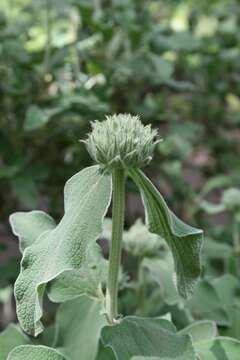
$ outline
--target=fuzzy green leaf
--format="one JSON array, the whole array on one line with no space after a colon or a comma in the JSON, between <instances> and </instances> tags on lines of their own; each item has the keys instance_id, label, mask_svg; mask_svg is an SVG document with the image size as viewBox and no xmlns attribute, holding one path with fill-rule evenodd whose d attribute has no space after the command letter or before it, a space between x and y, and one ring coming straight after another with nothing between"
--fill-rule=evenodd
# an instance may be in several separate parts
<instances>
[{"instance_id":1,"label":"fuzzy green leaf","mask_svg":"<svg viewBox=\"0 0 240 360\"><path fill-rule=\"evenodd\" d=\"M201 360L221 360L219 359L228 360L239 360L240 348L240 341L239 341L235 339L222 337L217 338L199 342L194 345L196 351L198 355Z\"/></svg>"},{"instance_id":2,"label":"fuzzy green leaf","mask_svg":"<svg viewBox=\"0 0 240 360\"><path fill-rule=\"evenodd\" d=\"M148 318L126 317L117 326L107 326L103 328L101 336L103 342L106 347L110 347L113 351L117 360L129 360L134 356L156 356L161 359L190 360L194 360L195 356L189 335L180 335L176 333L173 325L166 320L158 318Z\"/></svg>"},{"instance_id":3,"label":"fuzzy green leaf","mask_svg":"<svg viewBox=\"0 0 240 360\"><path fill-rule=\"evenodd\" d=\"M100 172L98 166L93 166L83 170L72 177L67 183L64 190L65 200L65 213L62 219L55 229L51 231L43 233L34 244L25 250L21 264L21 271L15 285L15 292L17 307L18 318L22 327L26 332L36 336L44 329L40 320L42 316L42 300L46 285L65 271L75 270L83 268L88 262L89 253L92 246L102 231L102 224L103 218L108 208L111 196L111 180L110 176Z\"/></svg>"},{"instance_id":4,"label":"fuzzy green leaf","mask_svg":"<svg viewBox=\"0 0 240 360\"><path fill-rule=\"evenodd\" d=\"M112 350L110 347L104 347L104 346L101 340L99 342L99 347L97 356L96 360L116 360L116 359Z\"/></svg>"},{"instance_id":5,"label":"fuzzy green leaf","mask_svg":"<svg viewBox=\"0 0 240 360\"><path fill-rule=\"evenodd\" d=\"M57 360L65 360L67 359L56 350L43 346L25 345L27 346L20 346L11 351L11 352L8 357L7 360Z\"/></svg>"},{"instance_id":6,"label":"fuzzy green leaf","mask_svg":"<svg viewBox=\"0 0 240 360\"><path fill-rule=\"evenodd\" d=\"M141 193L145 206L146 216L150 231L159 235L166 240L172 252L174 260L176 274L177 276L177 285L179 293L182 297L187 298L192 295L195 284L201 272L200 259L200 255L203 239L203 234L202 230L194 228L186 224L179 219L170 211L161 195L148 178L139 170L132 169L128 172L141 191Z\"/></svg>"},{"instance_id":7,"label":"fuzzy green leaf","mask_svg":"<svg viewBox=\"0 0 240 360\"><path fill-rule=\"evenodd\" d=\"M57 339L55 347L59 348L66 357L72 360L86 359L89 360L95 360L98 349L98 343L99 341L101 328L107 323L104 315L99 313L104 309L102 303L85 297L80 297L71 301L68 301L60 306L57 315L56 323Z\"/></svg>"},{"instance_id":8,"label":"fuzzy green leaf","mask_svg":"<svg viewBox=\"0 0 240 360\"><path fill-rule=\"evenodd\" d=\"M12 214L9 219L14 235L19 236L20 249L22 253L25 249L25 248L33 244L36 239L43 233L47 231L53 230L56 226L55 221L47 214L42 211L32 211L30 212L17 212Z\"/></svg>"},{"instance_id":9,"label":"fuzzy green leaf","mask_svg":"<svg viewBox=\"0 0 240 360\"><path fill-rule=\"evenodd\" d=\"M107 275L107 266L108 262L104 259L100 249L97 244L93 244L89 249L88 260L84 267L78 270L72 270L66 271L60 275L54 280L50 284L48 291L48 296L52 302L64 302L75 298L82 295L86 295L92 298L101 298L103 295L101 289L100 284L106 283Z\"/></svg>"},{"instance_id":10,"label":"fuzzy green leaf","mask_svg":"<svg viewBox=\"0 0 240 360\"><path fill-rule=\"evenodd\" d=\"M148 270L150 275L152 279L158 283L161 289L161 292L164 300L167 304L172 305L176 304L180 299L175 286L172 278L173 272L173 262L169 252L164 258L145 258L143 261L142 266Z\"/></svg>"},{"instance_id":11,"label":"fuzzy green leaf","mask_svg":"<svg viewBox=\"0 0 240 360\"><path fill-rule=\"evenodd\" d=\"M186 334L190 335L193 342L194 343L202 341L210 340L215 338L217 334L217 328L215 322L206 320L202 320L204 321L199 321L194 323L190 325L178 332L178 333L182 335L186 335Z\"/></svg>"},{"instance_id":12,"label":"fuzzy green leaf","mask_svg":"<svg viewBox=\"0 0 240 360\"><path fill-rule=\"evenodd\" d=\"M216 360L220 359L227 360L236 360L239 358L240 346L240 342L235 339L224 337L217 337L217 328L215 323L210 321L204 320L192 324L180 331L179 334L189 334L192 340L194 348L200 360Z\"/></svg>"},{"instance_id":13,"label":"fuzzy green leaf","mask_svg":"<svg viewBox=\"0 0 240 360\"><path fill-rule=\"evenodd\" d=\"M23 334L18 326L11 324L1 333L0 334L0 360L6 360L9 353L12 350L16 347L20 345L30 344L30 339L24 334Z\"/></svg>"},{"instance_id":14,"label":"fuzzy green leaf","mask_svg":"<svg viewBox=\"0 0 240 360\"><path fill-rule=\"evenodd\" d=\"M214 320L218 324L224 326L230 326L230 318L224 303L218 294L218 293L212 282L206 279L199 281L193 296L186 304L186 305L195 318L202 319Z\"/></svg>"},{"instance_id":15,"label":"fuzzy green leaf","mask_svg":"<svg viewBox=\"0 0 240 360\"><path fill-rule=\"evenodd\" d=\"M236 293L240 288L239 283L239 279L236 277L230 274L225 274L221 276L212 280L212 283L217 292L218 295L221 300L221 302L227 309L231 308L234 304L234 298Z\"/></svg>"}]
</instances>

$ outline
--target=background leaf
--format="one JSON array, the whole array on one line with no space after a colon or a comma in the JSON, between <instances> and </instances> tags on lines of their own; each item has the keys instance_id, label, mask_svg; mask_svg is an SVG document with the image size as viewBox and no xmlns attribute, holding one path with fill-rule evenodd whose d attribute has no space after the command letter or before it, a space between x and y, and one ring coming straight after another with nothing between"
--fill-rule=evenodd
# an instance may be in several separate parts
<instances>
[{"instance_id":1,"label":"background leaf","mask_svg":"<svg viewBox=\"0 0 240 360\"><path fill-rule=\"evenodd\" d=\"M167 254L165 258L161 259L161 258L149 258L143 260L142 266L149 270L150 275L159 285L161 289L161 292L165 302L170 305L176 304L179 300L179 296L176 288L173 281L173 269L174 267L171 255Z\"/></svg>"},{"instance_id":2,"label":"background leaf","mask_svg":"<svg viewBox=\"0 0 240 360\"><path fill-rule=\"evenodd\" d=\"M84 297L80 297L74 300L69 301L61 305L58 311L56 321L56 327L57 337L55 347L59 348L66 357L72 360L86 359L89 360L95 360L98 349L98 344L100 337L101 328L106 324L105 316L101 313L103 309L103 305L101 302Z\"/></svg>"},{"instance_id":3,"label":"background leaf","mask_svg":"<svg viewBox=\"0 0 240 360\"><path fill-rule=\"evenodd\" d=\"M237 360L239 359L240 347L240 341L234 339L228 338L220 337L212 340L208 340L201 342L195 344L195 348L201 360L216 360L220 359L233 360Z\"/></svg>"},{"instance_id":4,"label":"background leaf","mask_svg":"<svg viewBox=\"0 0 240 360\"><path fill-rule=\"evenodd\" d=\"M214 320L218 324L225 326L230 326L230 317L226 308L213 284L209 280L205 279L199 282L195 290L193 297L188 301L186 305L196 319L205 319Z\"/></svg>"},{"instance_id":5,"label":"background leaf","mask_svg":"<svg viewBox=\"0 0 240 360\"><path fill-rule=\"evenodd\" d=\"M211 321L203 320L205 321L199 321L189 325L189 326L185 328L178 332L182 335L186 334L190 335L193 342L193 343L213 339L216 337L217 333L217 328L215 323Z\"/></svg>"},{"instance_id":6,"label":"background leaf","mask_svg":"<svg viewBox=\"0 0 240 360\"><path fill-rule=\"evenodd\" d=\"M30 131L28 130L33 130L41 127L47 123L49 119L49 117L46 112L42 110L42 109L35 105L31 105L33 106L30 106L26 113L26 116L24 125L24 129Z\"/></svg>"},{"instance_id":7,"label":"background leaf","mask_svg":"<svg viewBox=\"0 0 240 360\"><path fill-rule=\"evenodd\" d=\"M6 360L8 355L9 354L11 350L20 345L30 344L30 339L22 332L18 326L11 324L1 333L0 334L0 360Z\"/></svg>"}]
</instances>

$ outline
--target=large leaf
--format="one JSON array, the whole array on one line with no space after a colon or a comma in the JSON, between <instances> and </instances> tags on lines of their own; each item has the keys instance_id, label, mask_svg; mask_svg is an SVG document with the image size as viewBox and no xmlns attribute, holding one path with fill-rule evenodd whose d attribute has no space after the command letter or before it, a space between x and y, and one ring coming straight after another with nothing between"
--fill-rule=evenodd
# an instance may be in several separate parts
<instances>
[{"instance_id":1,"label":"large leaf","mask_svg":"<svg viewBox=\"0 0 240 360\"><path fill-rule=\"evenodd\" d=\"M100 284L106 283L107 275L107 261L103 257L101 250L97 244L93 244L89 249L88 260L85 265L81 269L77 270L72 270L66 271L58 276L56 279L51 282L48 291L48 295L51 301L56 302L64 302L75 298L81 295L86 295L93 298L102 298L103 296Z\"/></svg>"},{"instance_id":2,"label":"large leaf","mask_svg":"<svg viewBox=\"0 0 240 360\"><path fill-rule=\"evenodd\" d=\"M42 314L42 300L45 289L47 283L54 279L65 271L83 268L88 261L89 251L102 231L102 221L110 202L111 194L111 179L109 175L101 173L98 166L94 166L85 169L72 177L66 184L64 193L65 197L65 213L62 219L55 229L48 232L44 232L32 246L26 248L21 264L21 271L15 285L15 293L17 305L17 313L21 325L26 332L36 336L44 329L40 321Z\"/></svg>"},{"instance_id":3,"label":"large leaf","mask_svg":"<svg viewBox=\"0 0 240 360\"><path fill-rule=\"evenodd\" d=\"M195 284L201 272L200 259L200 254L202 246L203 236L202 230L194 228L184 223L179 219L170 211L161 195L148 178L140 171L135 169L128 171L131 177L140 188L145 207L146 215L150 231L159 235L166 240L172 252L177 276L177 285L179 293L182 297L187 298L192 295Z\"/></svg>"},{"instance_id":4,"label":"large leaf","mask_svg":"<svg viewBox=\"0 0 240 360\"><path fill-rule=\"evenodd\" d=\"M36 239L43 233L46 231L53 230L56 226L55 221L47 214L42 211L33 211L29 212L19 212L15 213L10 216L10 223L14 234L19 237L20 246L20 250L23 252L25 248L33 244Z\"/></svg>"},{"instance_id":5,"label":"large leaf","mask_svg":"<svg viewBox=\"0 0 240 360\"><path fill-rule=\"evenodd\" d=\"M101 328L107 323L104 315L99 313L103 310L103 306L101 302L90 299L86 297L80 297L74 300L68 301L61 305L58 311L56 322L57 340L55 346L60 349L63 354L68 358L72 360L86 359L89 360L95 360L98 348L98 344L100 337Z\"/></svg>"},{"instance_id":6,"label":"large leaf","mask_svg":"<svg viewBox=\"0 0 240 360\"><path fill-rule=\"evenodd\" d=\"M88 262L82 269L66 271L57 277L57 279L52 281L48 293L51 300L55 302L63 302L85 294L92 297L99 297L101 294L101 289L99 289L99 283L106 282L107 272L107 262L103 257L98 244L94 244L89 250ZM47 214L42 211L33 211L29 212L19 212L15 213L10 216L10 223L14 234L19 237L20 249L23 252L25 248L33 244L40 235L46 231L53 230L56 226L55 221Z\"/></svg>"},{"instance_id":7,"label":"large leaf","mask_svg":"<svg viewBox=\"0 0 240 360\"><path fill-rule=\"evenodd\" d=\"M11 352L7 358L7 360L58 360L66 360L66 358L59 352L58 351L48 347L42 346L27 345L25 346L20 346L11 351Z\"/></svg>"},{"instance_id":8,"label":"large leaf","mask_svg":"<svg viewBox=\"0 0 240 360\"><path fill-rule=\"evenodd\" d=\"M110 347L113 351L117 360L129 360L134 356L156 356L161 359L190 360L195 360L195 355L189 335L180 335L175 332L175 328L169 321L158 318L148 318L126 317L117 326L107 326L103 328L101 336L103 342L106 347Z\"/></svg>"},{"instance_id":9,"label":"large leaf","mask_svg":"<svg viewBox=\"0 0 240 360\"><path fill-rule=\"evenodd\" d=\"M1 333L0 334L0 360L6 360L9 353L12 350L16 347L20 345L30 344L30 339L24 334L21 331L16 325L11 324Z\"/></svg>"}]
</instances>

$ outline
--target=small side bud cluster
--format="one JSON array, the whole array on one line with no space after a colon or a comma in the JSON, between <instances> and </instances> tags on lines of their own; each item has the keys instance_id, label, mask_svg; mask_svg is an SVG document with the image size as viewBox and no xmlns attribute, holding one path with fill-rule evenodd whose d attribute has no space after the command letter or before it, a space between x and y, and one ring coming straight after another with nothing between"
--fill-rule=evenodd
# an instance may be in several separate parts
<instances>
[{"instance_id":1,"label":"small side bud cluster","mask_svg":"<svg viewBox=\"0 0 240 360\"><path fill-rule=\"evenodd\" d=\"M123 239L123 243L125 250L133 256L138 257L149 257L156 256L163 242L161 238L157 235L149 232L145 224L142 223L141 219L138 219L135 223L129 230L129 231L124 233Z\"/></svg>"},{"instance_id":2,"label":"small side bud cluster","mask_svg":"<svg viewBox=\"0 0 240 360\"><path fill-rule=\"evenodd\" d=\"M240 210L240 190L236 188L231 188L225 191L224 192L222 198L222 202L228 210L233 211Z\"/></svg>"},{"instance_id":3,"label":"small side bud cluster","mask_svg":"<svg viewBox=\"0 0 240 360\"><path fill-rule=\"evenodd\" d=\"M157 131L152 129L150 125L144 126L140 121L138 116L132 116L128 114L118 114L120 115L107 116L105 121L102 122L96 121L92 124L92 131L85 142L89 153L96 163L98 163L104 168L140 168L148 164L152 159L154 149L159 140L156 140L157 135Z\"/></svg>"}]
</instances>

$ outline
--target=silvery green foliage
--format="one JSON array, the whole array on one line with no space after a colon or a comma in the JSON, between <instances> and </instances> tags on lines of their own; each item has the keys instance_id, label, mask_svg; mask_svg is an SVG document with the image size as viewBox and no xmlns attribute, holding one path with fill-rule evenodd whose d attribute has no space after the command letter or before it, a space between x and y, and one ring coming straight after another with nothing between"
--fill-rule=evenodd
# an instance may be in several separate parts
<instances>
[{"instance_id":1,"label":"silvery green foliage","mask_svg":"<svg viewBox=\"0 0 240 360\"><path fill-rule=\"evenodd\" d=\"M7 358L7 360L56 360L66 360L66 358L58 351L54 349L39 345L39 346L30 345L26 345L24 346L20 346L11 351Z\"/></svg>"},{"instance_id":2,"label":"silvery green foliage","mask_svg":"<svg viewBox=\"0 0 240 360\"><path fill-rule=\"evenodd\" d=\"M217 336L217 328L216 324L212 321L208 320L205 320L201 321L195 322L191 324L178 332L182 335L187 334L191 335L192 342L195 343L213 339Z\"/></svg>"},{"instance_id":3,"label":"silvery green foliage","mask_svg":"<svg viewBox=\"0 0 240 360\"><path fill-rule=\"evenodd\" d=\"M176 217L169 209L162 196L148 178L139 170L132 169L129 170L129 174L140 189L145 208L147 221L150 231L164 238L168 244L172 252L174 260L175 270L177 278L177 286L179 294L183 297L187 298L192 295L194 286L200 275L201 270L200 257L203 239L203 234L202 230L194 228L186 224Z\"/></svg>"},{"instance_id":4,"label":"silvery green foliage","mask_svg":"<svg viewBox=\"0 0 240 360\"><path fill-rule=\"evenodd\" d=\"M54 345L56 348L60 349L62 354L66 356L67 359L73 360L77 360L81 359L85 360L95 360L98 350L98 344L101 330L107 323L106 319L103 313L103 304L99 301L82 296L70 301L66 302L59 307L56 318L56 341Z\"/></svg>"},{"instance_id":5,"label":"silvery green foliage","mask_svg":"<svg viewBox=\"0 0 240 360\"><path fill-rule=\"evenodd\" d=\"M168 360L172 359L177 360L213 360L222 359L222 354L226 360L239 360L240 341L226 337L218 337L216 324L214 322L207 320L196 322L177 332L173 324L162 318L147 318L127 317L119 324L112 328L108 326L104 327L101 334L102 344L106 346L106 357L102 347L99 356L96 360L111 360L115 359L120 360L153 360L157 359L162 360ZM112 351L115 355L110 355Z\"/></svg>"},{"instance_id":6,"label":"silvery green foliage","mask_svg":"<svg viewBox=\"0 0 240 360\"><path fill-rule=\"evenodd\" d=\"M138 116L132 116L128 114L118 114L120 115L107 116L106 120L102 122L97 121L92 124L93 129L85 142L88 150L92 158L104 168L125 167L135 167L140 168L148 164L152 159L154 149L157 142L156 140L157 132L156 130L152 130L150 125L144 126L139 120Z\"/></svg>"},{"instance_id":7,"label":"silvery green foliage","mask_svg":"<svg viewBox=\"0 0 240 360\"><path fill-rule=\"evenodd\" d=\"M123 240L123 245L126 251L132 255L138 257L148 257L155 256L159 251L159 249L162 244L162 239L157 235L149 232L145 224L143 224L142 220L138 219L132 227L128 231L124 233Z\"/></svg>"},{"instance_id":8,"label":"silvery green foliage","mask_svg":"<svg viewBox=\"0 0 240 360\"><path fill-rule=\"evenodd\" d=\"M103 257L99 247L95 242L89 249L88 256L88 260L85 266L81 269L67 270L50 283L48 290L48 295L53 302L61 302L69 300L81 295L87 295L91 297L97 297L102 296L100 284L106 281L107 273L107 262ZM56 225L55 221L47 214L42 211L31 211L29 212L19 212L15 213L10 216L10 223L15 235L19 237L20 249L22 251L27 247L33 244L36 240L41 235L46 231L52 230Z\"/></svg>"},{"instance_id":9,"label":"silvery green foliage","mask_svg":"<svg viewBox=\"0 0 240 360\"><path fill-rule=\"evenodd\" d=\"M105 284L107 279L108 261L104 259L100 248L97 244L93 244L89 249L88 257L86 262L83 267L79 269L69 270L66 271L60 275L49 284L48 291L48 296L51 301L59 303L67 301L83 295L87 295L91 298L95 298L99 300L104 298L101 286L103 284Z\"/></svg>"},{"instance_id":10,"label":"silvery green foliage","mask_svg":"<svg viewBox=\"0 0 240 360\"><path fill-rule=\"evenodd\" d=\"M217 331L216 324L211 321L200 321L192 324L180 331L179 334L190 334L194 348L199 360L215 360L219 359L234 360L238 360L240 351L240 341L232 338L224 337L217 337Z\"/></svg>"},{"instance_id":11,"label":"silvery green foliage","mask_svg":"<svg viewBox=\"0 0 240 360\"><path fill-rule=\"evenodd\" d=\"M102 231L102 222L110 201L111 195L111 177L99 171L99 166L94 166L85 169L73 176L67 183L64 190L65 204L65 213L59 224L52 230L44 231L31 246L27 247L24 252L21 264L21 271L15 285L15 294L17 306L17 312L19 321L22 327L26 332L36 336L43 330L43 328L40 320L42 315L42 300L46 285L53 280L65 272L85 268L96 240Z\"/></svg>"},{"instance_id":12,"label":"silvery green foliage","mask_svg":"<svg viewBox=\"0 0 240 360\"><path fill-rule=\"evenodd\" d=\"M240 341L232 338L224 337L217 337L213 339L206 339L205 341L197 342L194 345L196 352L201 360L209 359L210 360L216 360L221 359L224 353L224 359L229 360L237 360L239 359L240 349Z\"/></svg>"},{"instance_id":13,"label":"silvery green foliage","mask_svg":"<svg viewBox=\"0 0 240 360\"><path fill-rule=\"evenodd\" d=\"M160 287L162 296L165 302L170 305L173 305L179 302L180 300L176 287L174 284L173 280L174 266L172 257L169 251L161 259L160 257L154 258L145 258L142 263L141 266L148 271L150 278L157 283Z\"/></svg>"},{"instance_id":14,"label":"silvery green foliage","mask_svg":"<svg viewBox=\"0 0 240 360\"><path fill-rule=\"evenodd\" d=\"M30 339L21 331L19 327L13 324L11 324L1 333L0 334L0 360L6 360L9 353L12 350L16 347L20 345L30 344Z\"/></svg>"},{"instance_id":15,"label":"silvery green foliage","mask_svg":"<svg viewBox=\"0 0 240 360\"><path fill-rule=\"evenodd\" d=\"M150 233L146 229L144 225L139 223L130 231L130 237L124 240L125 245L132 254L140 257L154 255L162 244L163 237L173 253L179 293L186 298L191 294L195 283L200 273L200 253L202 242L202 231L188 226L178 219L168 208L162 197L153 185L136 167L140 167L148 163L151 159L155 144L156 132L142 125L138 118L119 114L121 115L109 117L102 123L96 122L93 126L93 131L86 142L89 152L99 164L85 169L72 177L67 183L64 190L65 215L57 226L47 214L40 212L16 213L11 216L10 221L14 232L20 239L21 248L24 252L21 264L21 271L15 285L15 293L18 318L22 328L28 333L36 336L44 329L41 322L43 297L47 284L49 299L59 302L74 299L73 302L62 306L64 316L58 315L58 332L55 346L62 347L64 356L71 359L79 358L75 343L82 343L82 350L88 342L85 333L86 328L94 326L100 337L100 331L106 320L98 313L103 310L104 296L101 289L101 284L106 278L106 261L103 259L96 241L102 232L102 223L110 202L112 189L110 171L118 167L127 168L128 172L141 191ZM159 356L163 359L194 359L194 352L189 336L177 334L172 324L162 319L146 319L127 317L122 320L119 325L105 327L102 332L101 343L111 348L117 360L126 360L136 355ZM46 355L57 360L65 359L61 354L49 348L27 346L14 349L10 356L15 356L14 350L20 359L32 352L32 358L45 359ZM85 352L88 359L95 359L97 342L89 350L87 346ZM175 303L176 292L165 286L169 296L169 303ZM156 277L154 264L142 264ZM80 322L85 324L82 328L84 332L73 330ZM146 335L151 340L142 347ZM86 295L92 299L83 298L79 300L79 295ZM77 312L74 306L80 304L81 311ZM119 346L119 335L124 341ZM82 340L74 338L76 334L80 336ZM93 339L99 339L96 333Z\"/></svg>"},{"instance_id":16,"label":"silvery green foliage","mask_svg":"<svg viewBox=\"0 0 240 360\"><path fill-rule=\"evenodd\" d=\"M32 211L30 212L18 212L11 215L9 219L14 235L19 236L19 246L22 253L25 249L25 248L33 244L36 239L43 233L46 231L53 230L56 226L55 221L47 214L42 211Z\"/></svg>"},{"instance_id":17,"label":"silvery green foliage","mask_svg":"<svg viewBox=\"0 0 240 360\"><path fill-rule=\"evenodd\" d=\"M101 338L104 345L111 348L117 360L129 360L134 356L143 355L149 357L154 356L160 359L191 360L195 360L195 352L192 345L191 340L189 335L181 335L177 333L174 325L165 319L157 318L143 318L131 316L124 318L120 324L113 327L107 326L102 329Z\"/></svg>"},{"instance_id":18,"label":"silvery green foliage","mask_svg":"<svg viewBox=\"0 0 240 360\"><path fill-rule=\"evenodd\" d=\"M222 203L224 204L225 208L231 211L233 211L240 210L240 189L234 188L230 188L226 190L225 190L222 197Z\"/></svg>"}]
</instances>

